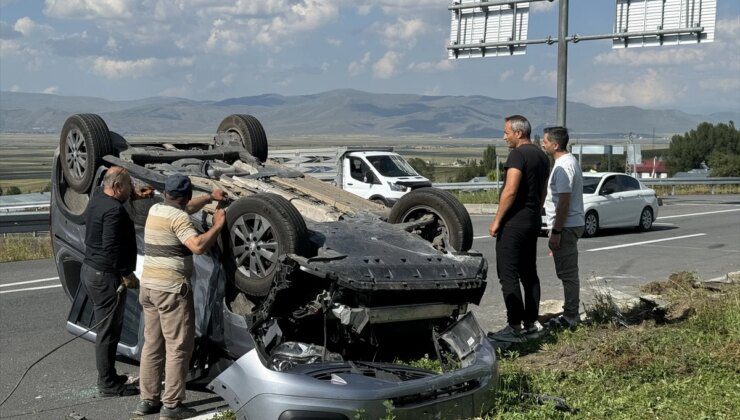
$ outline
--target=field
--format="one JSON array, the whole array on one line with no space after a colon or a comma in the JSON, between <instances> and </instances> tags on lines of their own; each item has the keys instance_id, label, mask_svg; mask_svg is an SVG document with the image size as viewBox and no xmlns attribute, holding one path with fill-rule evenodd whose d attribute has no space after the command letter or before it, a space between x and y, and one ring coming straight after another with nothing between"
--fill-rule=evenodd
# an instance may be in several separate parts
<instances>
[{"instance_id":1,"label":"field","mask_svg":"<svg viewBox=\"0 0 740 420\"><path fill-rule=\"evenodd\" d=\"M485 148L491 144L495 145L498 156L506 156L507 152L506 145L502 139L483 139L479 138L461 139L444 138L429 136L406 136L390 138L367 135L335 136L302 136L267 138L271 149L350 146L393 146L396 152L408 159L418 158L435 163L435 182L453 182L461 168L451 165L458 160L481 159ZM0 188L5 190L15 185L23 193L38 192L45 188L49 182L53 154L59 140L57 134L30 134L0 133ZM131 136L126 138L130 143L158 141L176 143L180 141L201 141L210 139L210 134L181 134L168 136ZM576 143L592 144L619 143L621 139L578 139ZM665 147L664 143L653 145L649 143L643 144L643 149L650 149L654 147Z\"/></svg>"}]
</instances>

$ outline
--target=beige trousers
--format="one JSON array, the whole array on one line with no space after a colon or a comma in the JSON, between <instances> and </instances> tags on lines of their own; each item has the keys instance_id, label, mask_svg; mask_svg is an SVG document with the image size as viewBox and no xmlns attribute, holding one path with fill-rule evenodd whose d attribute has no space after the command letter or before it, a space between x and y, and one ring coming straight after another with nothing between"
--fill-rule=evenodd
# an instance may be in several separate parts
<instances>
[{"instance_id":1,"label":"beige trousers","mask_svg":"<svg viewBox=\"0 0 740 420\"><path fill-rule=\"evenodd\" d=\"M194 347L194 301L189 286L183 286L182 293L171 293L140 287L139 300L142 305L145 325L144 332L144 344L142 350L140 364L140 396L142 400L160 401L166 406L171 408L185 400L185 387L190 358ZM163 373L165 385L162 393L161 384Z\"/></svg>"}]
</instances>

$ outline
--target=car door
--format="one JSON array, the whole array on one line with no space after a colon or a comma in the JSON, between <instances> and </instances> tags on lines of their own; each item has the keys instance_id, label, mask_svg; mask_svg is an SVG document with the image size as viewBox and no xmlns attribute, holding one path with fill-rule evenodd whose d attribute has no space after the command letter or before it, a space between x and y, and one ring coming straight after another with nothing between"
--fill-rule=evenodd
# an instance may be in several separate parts
<instances>
[{"instance_id":1,"label":"car door","mask_svg":"<svg viewBox=\"0 0 740 420\"><path fill-rule=\"evenodd\" d=\"M370 197L372 193L372 186L373 179L367 179L369 178L373 178L373 174L369 167L360 157L350 156L345 159L343 189L366 199Z\"/></svg>"},{"instance_id":2,"label":"car door","mask_svg":"<svg viewBox=\"0 0 740 420\"><path fill-rule=\"evenodd\" d=\"M644 206L644 202L642 198L641 186L638 180L628 175L617 175L617 180L621 190L620 194L624 203L625 212L624 214L625 218L623 222L626 226L636 226L639 222L641 213Z\"/></svg>"},{"instance_id":3,"label":"car door","mask_svg":"<svg viewBox=\"0 0 740 420\"><path fill-rule=\"evenodd\" d=\"M621 192L621 188L616 175L610 175L605 178L599 189L597 211L599 215L599 225L602 227L613 227L623 225L628 216L623 215L627 207Z\"/></svg>"}]
</instances>

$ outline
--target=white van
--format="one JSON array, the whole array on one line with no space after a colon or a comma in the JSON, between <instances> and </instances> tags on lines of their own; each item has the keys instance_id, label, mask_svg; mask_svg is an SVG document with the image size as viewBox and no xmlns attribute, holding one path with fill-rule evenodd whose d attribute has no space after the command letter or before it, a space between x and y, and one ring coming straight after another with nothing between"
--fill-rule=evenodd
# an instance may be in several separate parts
<instances>
[{"instance_id":1,"label":"white van","mask_svg":"<svg viewBox=\"0 0 740 420\"><path fill-rule=\"evenodd\" d=\"M331 148L270 150L268 158L312 176L331 183L359 196L385 205L390 207L401 197L411 190L432 185L428 179L418 174L405 159L393 151L393 147L341 147Z\"/></svg>"}]
</instances>

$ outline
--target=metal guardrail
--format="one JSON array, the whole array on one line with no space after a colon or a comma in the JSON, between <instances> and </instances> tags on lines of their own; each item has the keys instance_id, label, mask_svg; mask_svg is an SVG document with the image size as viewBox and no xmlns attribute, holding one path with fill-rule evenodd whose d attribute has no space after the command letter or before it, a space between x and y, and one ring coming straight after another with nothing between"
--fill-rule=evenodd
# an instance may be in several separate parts
<instances>
[{"instance_id":1,"label":"metal guardrail","mask_svg":"<svg viewBox=\"0 0 740 420\"><path fill-rule=\"evenodd\" d=\"M654 186L658 185L665 186L694 185L708 185L712 186L721 185L731 185L740 184L740 177L708 178L690 178L640 178L639 181L648 186ZM455 183L434 183L433 186L437 188L449 190L476 190L499 189L501 182L457 182Z\"/></svg>"},{"instance_id":2,"label":"metal guardrail","mask_svg":"<svg viewBox=\"0 0 740 420\"><path fill-rule=\"evenodd\" d=\"M0 214L0 234L11 233L25 233L49 231L49 214L48 210L43 212L30 212L12 213Z\"/></svg>"}]
</instances>

